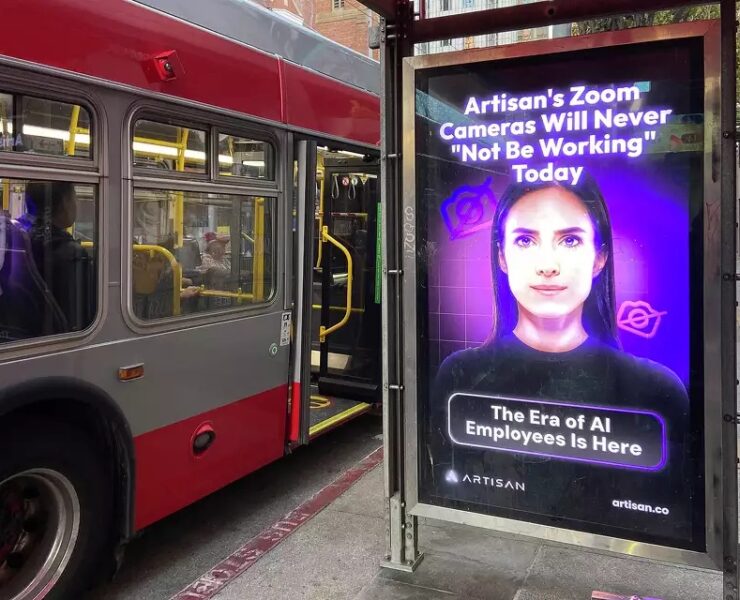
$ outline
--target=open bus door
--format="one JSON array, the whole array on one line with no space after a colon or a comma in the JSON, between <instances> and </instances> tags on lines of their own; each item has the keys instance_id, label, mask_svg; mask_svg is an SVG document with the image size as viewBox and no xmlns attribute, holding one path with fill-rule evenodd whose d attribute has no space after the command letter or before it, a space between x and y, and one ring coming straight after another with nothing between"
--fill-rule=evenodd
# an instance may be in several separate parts
<instances>
[{"instance_id":1,"label":"open bus door","mask_svg":"<svg viewBox=\"0 0 740 600\"><path fill-rule=\"evenodd\" d=\"M306 141L296 143L297 212L297 255L296 284L301 302L300 317L295 320L301 337L300 350L296 352L296 374L300 363L300 383L302 414L300 439L304 442L351 418L367 411L381 399L380 378L381 329L380 324L380 293L377 267L378 261L379 170L378 157L338 148L328 148Z\"/></svg>"}]
</instances>

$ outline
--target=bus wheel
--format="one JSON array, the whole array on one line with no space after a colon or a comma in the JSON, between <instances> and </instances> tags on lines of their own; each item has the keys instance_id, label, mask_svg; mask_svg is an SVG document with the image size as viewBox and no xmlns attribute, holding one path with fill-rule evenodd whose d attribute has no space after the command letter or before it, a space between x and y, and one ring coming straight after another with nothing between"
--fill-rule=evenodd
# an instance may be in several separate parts
<instances>
[{"instance_id":1,"label":"bus wheel","mask_svg":"<svg viewBox=\"0 0 740 600\"><path fill-rule=\"evenodd\" d=\"M66 424L23 420L0 428L0 597L12 600L60 599L78 597L84 589L94 582L112 549L111 521L112 499L108 477L99 457L101 453L85 436L83 432Z\"/></svg>"}]
</instances>

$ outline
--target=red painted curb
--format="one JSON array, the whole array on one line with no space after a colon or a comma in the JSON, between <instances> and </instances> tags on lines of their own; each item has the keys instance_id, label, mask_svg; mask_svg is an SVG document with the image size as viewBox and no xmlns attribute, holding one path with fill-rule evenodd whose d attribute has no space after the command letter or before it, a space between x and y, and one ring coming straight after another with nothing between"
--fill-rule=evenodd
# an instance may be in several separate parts
<instances>
[{"instance_id":1,"label":"red painted curb","mask_svg":"<svg viewBox=\"0 0 740 600\"><path fill-rule=\"evenodd\" d=\"M370 454L285 516L246 543L179 592L169 600L208 600L252 566L264 555L288 537L302 525L313 517L344 493L365 474L380 464L383 458L382 446Z\"/></svg>"}]
</instances>

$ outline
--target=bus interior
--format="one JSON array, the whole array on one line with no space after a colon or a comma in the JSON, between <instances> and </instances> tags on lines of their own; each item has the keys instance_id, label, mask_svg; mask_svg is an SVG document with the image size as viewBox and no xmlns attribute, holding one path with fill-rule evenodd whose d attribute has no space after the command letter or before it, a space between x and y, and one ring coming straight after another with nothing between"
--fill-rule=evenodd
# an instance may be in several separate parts
<instances>
[{"instance_id":1,"label":"bus interior","mask_svg":"<svg viewBox=\"0 0 740 600\"><path fill-rule=\"evenodd\" d=\"M314 189L310 279L311 302L310 319L310 419L309 436L314 437L380 403L381 355L380 264L380 231L379 165L377 154L360 152L329 146L316 146L315 180L308 182L307 189Z\"/></svg>"}]
</instances>

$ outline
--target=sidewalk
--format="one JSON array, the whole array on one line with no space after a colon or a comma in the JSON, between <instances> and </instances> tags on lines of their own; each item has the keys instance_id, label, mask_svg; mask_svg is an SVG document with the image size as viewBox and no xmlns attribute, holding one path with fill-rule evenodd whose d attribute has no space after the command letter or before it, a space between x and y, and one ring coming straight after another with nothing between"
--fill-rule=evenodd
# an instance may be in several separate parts
<instances>
[{"instance_id":1,"label":"sidewalk","mask_svg":"<svg viewBox=\"0 0 740 600\"><path fill-rule=\"evenodd\" d=\"M382 467L377 467L363 477L341 496L266 554L214 596L216 600L453 600L589 600L593 590L629 595L636 594L668 600L712 600L721 598L721 575L698 569L674 567L642 559L615 557L563 546L549 545L491 533L484 530L427 520L420 524L420 547L426 556L414 574L391 571L378 567L385 553L385 518L383 498Z\"/></svg>"}]
</instances>

